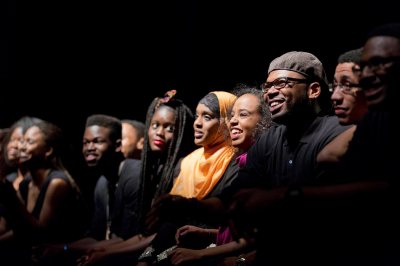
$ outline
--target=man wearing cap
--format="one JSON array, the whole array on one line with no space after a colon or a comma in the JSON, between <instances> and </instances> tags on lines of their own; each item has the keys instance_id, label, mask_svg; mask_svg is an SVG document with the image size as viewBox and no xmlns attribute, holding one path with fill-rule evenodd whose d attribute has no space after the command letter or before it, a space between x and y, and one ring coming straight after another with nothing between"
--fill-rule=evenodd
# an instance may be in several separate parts
<instances>
[{"instance_id":1,"label":"man wearing cap","mask_svg":"<svg viewBox=\"0 0 400 266\"><path fill-rule=\"evenodd\" d=\"M256 237L258 248L263 251L258 253L260 265L269 264L265 260L272 264L290 263L292 259L304 253L300 239L311 236L304 234L309 228L310 219L297 219L303 216L311 215L299 205L290 206L304 195L301 186L319 184L325 181L319 179L321 172L317 166L316 157L323 147L348 128L340 125L337 117L326 115L331 111L332 105L330 99L328 83L324 69L319 59L310 53L293 51L286 53L272 61L269 67L267 80L262 86L264 97L269 106L273 121L279 123L269 129L248 152L248 160L246 166L239 171L238 181L220 197L225 204L231 203L231 213L238 235ZM294 256L285 256L287 251ZM232 197L233 191L240 191Z\"/></svg>"},{"instance_id":2,"label":"man wearing cap","mask_svg":"<svg viewBox=\"0 0 400 266\"><path fill-rule=\"evenodd\" d=\"M298 179L289 178L294 184L293 189L286 189L287 183L283 182L285 173L276 177L280 183L267 183L269 190L248 189L235 195L232 207L233 222L240 233L254 233L257 239L260 265L338 265L400 265L400 223L398 212L400 201L398 170L400 143L398 125L398 107L400 83L400 24L390 24L375 28L370 34L362 52L360 86L364 90L369 110L358 125L348 149L337 168L336 175L332 175L328 178L317 173L318 180L302 175ZM251 178L270 170L262 170L262 164L266 165L264 169L271 167L271 160L278 160L275 154L271 156L270 144L254 146L248 154L247 167L239 172L239 178ZM286 95L283 105L293 98L276 83L281 88L280 92L267 90L266 98L271 107L277 106L277 110L270 110L275 115L280 114L284 106L274 103L273 93ZM282 70L275 70L276 66L272 61L267 83L273 81ZM320 138L318 127L312 126L319 119L315 119L308 129L314 128L312 133L315 137ZM287 136L293 128L286 118ZM309 144L300 140L301 146L296 147L296 152ZM286 71L287 77L300 78ZM271 133L267 133L259 143L263 141ZM259 223L250 223L258 218ZM287 170L287 176L291 176L291 171ZM260 219L264 213L267 219ZM312 139L313 144L320 141ZM294 158L290 165L296 164ZM286 195L281 197L285 189ZM278 142L277 146L284 142Z\"/></svg>"},{"instance_id":3,"label":"man wearing cap","mask_svg":"<svg viewBox=\"0 0 400 266\"><path fill-rule=\"evenodd\" d=\"M298 242L295 235L301 236L302 230L297 230L304 224L300 221L289 221L299 213L297 209L293 209L288 203L302 196L301 186L308 184L316 184L320 182L318 178L320 174L316 161L317 155L325 145L348 128L340 125L337 117L325 115L331 111L332 105L330 99L328 83L324 69L319 59L310 53L294 51L284 54L271 62L268 72L267 82L262 85L264 97L268 104L275 124L253 145L248 154L248 159L245 167L239 171L238 179L219 196L198 202L191 199L193 204L182 204L183 212L194 212L203 218L216 218L225 213L223 210L231 210L231 216L239 236L252 239L256 237L257 247L263 252L258 252L258 264L264 265L288 258L282 251L293 253ZM179 200L171 200L177 205ZM284 208L272 208L278 206Z\"/></svg>"},{"instance_id":4,"label":"man wearing cap","mask_svg":"<svg viewBox=\"0 0 400 266\"><path fill-rule=\"evenodd\" d=\"M277 123L268 130L249 151L249 160L244 168L240 170L239 175L238 188L253 187L255 182L265 188L282 187L289 187L294 188L301 185L319 182L318 178L319 174L316 162L316 156L326 144L348 128L340 125L337 117L328 115L332 107L329 97L329 88L324 69L320 60L310 53L297 51L287 53L273 60L269 67L267 81L262 85L264 97L268 104L271 112L273 121ZM248 185L250 179L252 184Z\"/></svg>"}]
</instances>

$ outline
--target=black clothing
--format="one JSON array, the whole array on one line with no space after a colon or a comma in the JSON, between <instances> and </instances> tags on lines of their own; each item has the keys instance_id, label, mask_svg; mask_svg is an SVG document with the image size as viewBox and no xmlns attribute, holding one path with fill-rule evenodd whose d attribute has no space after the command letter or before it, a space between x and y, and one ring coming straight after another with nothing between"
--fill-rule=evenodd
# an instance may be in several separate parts
<instances>
[{"instance_id":1,"label":"black clothing","mask_svg":"<svg viewBox=\"0 0 400 266\"><path fill-rule=\"evenodd\" d=\"M249 150L248 152L246 165L240 169L238 177L219 197L226 205L231 200L232 194L242 188L260 187L271 188L282 186L289 186L310 184L314 184L320 182L318 178L319 174L316 159L317 155L322 149L327 144L338 135L348 128L340 125L336 116L326 116L324 117L316 117L309 126L297 143L290 145L287 136L287 126L275 124L269 128Z\"/></svg>"},{"instance_id":2,"label":"black clothing","mask_svg":"<svg viewBox=\"0 0 400 266\"><path fill-rule=\"evenodd\" d=\"M115 199L112 213L111 232L124 239L127 239L139 233L139 224L137 210L137 201L139 185L141 165L141 161L134 159L126 159L120 171L118 183L116 184L115 195Z\"/></svg>"},{"instance_id":3,"label":"black clothing","mask_svg":"<svg viewBox=\"0 0 400 266\"><path fill-rule=\"evenodd\" d=\"M48 242L63 243L75 240L82 237L85 224L81 222L82 217L84 213L81 196L77 190L72 186L69 178L64 171L56 170L51 170L43 183L34 208L31 214L37 219L39 219L48 187L52 180L57 178L65 180L70 186L70 191L66 200L67 204L62 210L57 210L57 214L50 225L46 235L43 231L37 234L39 235L33 236L33 243L39 241L39 243ZM23 200L27 202L29 186L31 179L25 179L20 184L20 194ZM16 236L19 231L15 231Z\"/></svg>"},{"instance_id":4,"label":"black clothing","mask_svg":"<svg viewBox=\"0 0 400 266\"><path fill-rule=\"evenodd\" d=\"M109 224L111 233L125 239L129 238L137 234L139 230L137 212L137 195L139 187L139 183L141 164L140 160L132 159L127 159L123 161L118 180L114 186L110 184L106 177L102 176L98 179L94 189L94 200L91 226L87 235L96 239L101 240L106 238L106 231Z\"/></svg>"},{"instance_id":5,"label":"black clothing","mask_svg":"<svg viewBox=\"0 0 400 266\"><path fill-rule=\"evenodd\" d=\"M281 187L300 187L306 185L324 184L324 180L320 179L322 170L318 167L316 159L319 152L338 135L349 128L339 124L337 117L333 116L316 117L307 124L302 132L299 128L288 128L284 125L272 125L248 151L246 166L240 169L238 177L231 186L224 190L222 194L218 196L228 208L234 194L242 188L265 188L267 194L269 189ZM317 244L320 239L321 228L331 230L323 225L314 208L305 208L283 202L280 208L267 208L259 211L263 221L258 221L256 238L257 248L257 255L256 264L261 265L291 265L304 262L306 264L312 262L303 258L310 258L310 250L316 257L318 253L317 248L323 249L324 245ZM310 244L304 245L305 238ZM267 213L260 213L268 209ZM318 233L314 235L314 230Z\"/></svg>"},{"instance_id":6,"label":"black clothing","mask_svg":"<svg viewBox=\"0 0 400 266\"><path fill-rule=\"evenodd\" d=\"M341 261L340 265L400 265L400 255L398 251L400 247L400 220L397 212L400 205L398 169L400 143L398 121L398 115L392 112L378 111L369 111L358 124L352 140L347 151L342 160L337 176L342 182L363 181L382 181L388 184L389 189L380 193L370 193L363 195L357 195L353 198L348 200L341 206L335 206L336 221L346 220L346 224L336 223L340 233L334 237L343 241L341 249L336 252L342 256L350 254L356 262L346 264Z\"/></svg>"}]
</instances>

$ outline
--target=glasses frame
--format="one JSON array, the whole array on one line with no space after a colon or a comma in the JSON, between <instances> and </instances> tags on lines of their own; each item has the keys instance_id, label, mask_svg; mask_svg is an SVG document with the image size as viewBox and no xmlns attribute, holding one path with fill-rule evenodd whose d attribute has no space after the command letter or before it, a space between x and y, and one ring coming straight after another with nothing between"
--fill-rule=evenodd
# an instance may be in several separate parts
<instances>
[{"instance_id":1,"label":"glasses frame","mask_svg":"<svg viewBox=\"0 0 400 266\"><path fill-rule=\"evenodd\" d=\"M296 82L296 84L300 84L302 83L307 84L311 82L307 79L302 79L287 77L280 77L278 78L277 78L271 82L266 82L262 84L261 83L261 87L263 94L267 93L273 86L276 90L280 90L286 87L289 83L293 83Z\"/></svg>"},{"instance_id":2,"label":"glasses frame","mask_svg":"<svg viewBox=\"0 0 400 266\"><path fill-rule=\"evenodd\" d=\"M358 84L347 82L349 83L344 84L340 83L336 83L330 84L329 89L329 90L332 94L337 89L335 88L339 88L340 92L345 93L343 94L353 95L355 91L357 91L361 90L360 84Z\"/></svg>"}]
</instances>

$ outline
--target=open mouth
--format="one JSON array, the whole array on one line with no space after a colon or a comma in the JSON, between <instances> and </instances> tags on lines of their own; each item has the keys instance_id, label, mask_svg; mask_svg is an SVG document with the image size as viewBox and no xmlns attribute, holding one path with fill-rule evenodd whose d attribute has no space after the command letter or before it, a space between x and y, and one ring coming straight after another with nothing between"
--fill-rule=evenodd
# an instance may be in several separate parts
<instances>
[{"instance_id":1,"label":"open mouth","mask_svg":"<svg viewBox=\"0 0 400 266\"><path fill-rule=\"evenodd\" d=\"M269 109L271 113L272 114L273 114L279 111L283 105L283 103L286 101L282 100L275 100L269 103Z\"/></svg>"},{"instance_id":2,"label":"open mouth","mask_svg":"<svg viewBox=\"0 0 400 266\"><path fill-rule=\"evenodd\" d=\"M237 128L233 128L230 133L231 139L234 140L238 139L243 131Z\"/></svg>"}]
</instances>

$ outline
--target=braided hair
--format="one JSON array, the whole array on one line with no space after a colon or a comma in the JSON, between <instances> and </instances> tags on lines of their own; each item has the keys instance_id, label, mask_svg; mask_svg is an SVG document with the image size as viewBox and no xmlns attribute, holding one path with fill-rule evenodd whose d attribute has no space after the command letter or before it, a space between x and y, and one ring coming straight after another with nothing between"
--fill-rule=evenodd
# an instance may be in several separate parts
<instances>
[{"instance_id":1,"label":"braided hair","mask_svg":"<svg viewBox=\"0 0 400 266\"><path fill-rule=\"evenodd\" d=\"M175 168L180 158L185 156L194 149L193 138L193 113L182 101L172 97L155 98L151 103L147 111L145 126L144 145L141 156L142 160L139 196L139 212L140 220L142 220L151 206L152 200L163 194L169 192L172 186L173 182ZM151 123L152 118L156 111L166 105L173 110L175 114L175 123L173 137L167 148L161 156L156 155L150 148L148 133Z\"/></svg>"}]
</instances>

